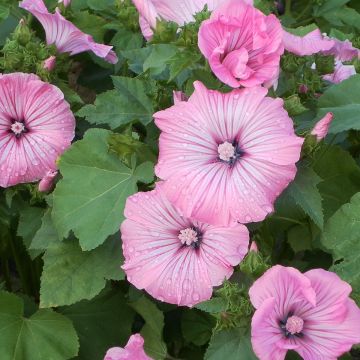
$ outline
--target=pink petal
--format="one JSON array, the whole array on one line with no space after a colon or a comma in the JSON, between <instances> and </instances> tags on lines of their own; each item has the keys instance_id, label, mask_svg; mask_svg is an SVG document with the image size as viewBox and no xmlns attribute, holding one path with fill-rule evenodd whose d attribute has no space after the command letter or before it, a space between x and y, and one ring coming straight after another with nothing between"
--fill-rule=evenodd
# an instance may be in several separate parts
<instances>
[{"instance_id":1,"label":"pink petal","mask_svg":"<svg viewBox=\"0 0 360 360\"><path fill-rule=\"evenodd\" d=\"M128 281L140 289L144 289L159 300L180 305L192 306L211 297L213 286L219 285L232 274L233 267L241 261L247 252L249 237L247 229L242 225L238 224L230 228L213 227L182 217L176 209L171 205L163 194L162 187L158 184L155 190L147 193L139 193L129 198L126 204L125 211L126 218L121 227L125 263L123 267L127 275ZM179 239L180 231L192 227L198 229L202 234L201 241L198 248L183 245Z\"/></svg>"},{"instance_id":2,"label":"pink petal","mask_svg":"<svg viewBox=\"0 0 360 360\"><path fill-rule=\"evenodd\" d=\"M319 141L326 137L327 134L332 121L333 121L334 117L333 113L329 112L324 116L324 117L317 122L315 126L311 132L312 135L316 136L318 141Z\"/></svg>"},{"instance_id":3,"label":"pink petal","mask_svg":"<svg viewBox=\"0 0 360 360\"><path fill-rule=\"evenodd\" d=\"M333 74L328 74L323 76L323 79L330 82L338 84L345 80L354 75L356 75L356 70L354 66L352 65L343 65L341 61L336 61L335 70Z\"/></svg>"},{"instance_id":4,"label":"pink petal","mask_svg":"<svg viewBox=\"0 0 360 360\"><path fill-rule=\"evenodd\" d=\"M105 356L104 360L153 360L147 356L143 349L144 345L144 340L140 334L135 334L130 337L128 342L124 349L119 347L109 349Z\"/></svg>"},{"instance_id":5,"label":"pink petal","mask_svg":"<svg viewBox=\"0 0 360 360\"><path fill-rule=\"evenodd\" d=\"M250 299L253 305L256 309L260 308L265 301L270 298L275 298L281 309L283 314L287 314L290 310L293 304L304 300L310 306L315 306L317 301L315 292L311 285L311 281L304 275L300 273L297 269L276 265L270 269L260 278L253 284L249 291Z\"/></svg>"},{"instance_id":6,"label":"pink petal","mask_svg":"<svg viewBox=\"0 0 360 360\"><path fill-rule=\"evenodd\" d=\"M274 200L294 177L296 172L295 162L299 159L303 139L295 136L292 122L283 108L281 100L265 97L267 90L262 88L243 89L224 94L206 89L202 84L197 82L195 86L195 91L188 102L181 102L166 110L154 114L156 125L161 129L159 161L155 169L156 173L161 179L165 180L164 189L168 197L185 215L207 223L225 226L237 221L244 223L263 220L268 213L272 212ZM244 154L234 167L230 168L218 160L218 145L225 142L237 141Z\"/></svg>"},{"instance_id":7,"label":"pink petal","mask_svg":"<svg viewBox=\"0 0 360 360\"><path fill-rule=\"evenodd\" d=\"M20 183L36 181L43 178L49 170L56 170L56 159L69 147L74 136L75 120L68 103L64 99L63 93L56 87L50 84L42 82L37 76L31 74L14 73L0 76L0 181L0 186L7 187ZM17 138L13 132L9 131L14 121L23 122L27 131Z\"/></svg>"},{"instance_id":8,"label":"pink petal","mask_svg":"<svg viewBox=\"0 0 360 360\"><path fill-rule=\"evenodd\" d=\"M35 16L45 29L47 45L55 44L59 53L69 53L72 55L87 51L91 51L100 57L111 63L115 64L118 60L116 55L111 46L96 43L90 35L84 33L73 24L61 15L58 8L54 14L49 13L42 0L23 0L19 6L28 11Z\"/></svg>"},{"instance_id":9,"label":"pink petal","mask_svg":"<svg viewBox=\"0 0 360 360\"><path fill-rule=\"evenodd\" d=\"M337 39L333 38L332 40L334 41L334 46L330 49L329 50L324 52L324 55L334 55L336 60L343 61L350 61L357 57L359 57L360 51L359 49L355 48L349 40L341 41Z\"/></svg>"},{"instance_id":10,"label":"pink petal","mask_svg":"<svg viewBox=\"0 0 360 360\"><path fill-rule=\"evenodd\" d=\"M297 36L283 30L283 39L286 50L300 56L310 55L325 51L331 49L334 45L334 41L324 38L319 29L316 29L302 37L301 36Z\"/></svg>"}]
</instances>

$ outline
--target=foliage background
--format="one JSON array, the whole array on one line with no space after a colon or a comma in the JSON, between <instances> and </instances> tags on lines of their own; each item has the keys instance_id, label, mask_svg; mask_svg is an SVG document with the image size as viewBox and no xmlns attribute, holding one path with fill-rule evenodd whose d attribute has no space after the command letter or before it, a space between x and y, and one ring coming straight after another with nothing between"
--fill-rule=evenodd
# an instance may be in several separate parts
<instances>
[{"instance_id":1,"label":"foliage background","mask_svg":"<svg viewBox=\"0 0 360 360\"><path fill-rule=\"evenodd\" d=\"M28 184L0 190L0 340L1 358L17 360L68 359L101 360L109 347L124 345L132 332L141 332L145 340L146 350L155 360L170 359L256 359L249 341L249 326L253 311L247 296L248 286L270 266L278 263L306 270L320 267L334 271L353 286L353 298L360 304L360 166L360 74L336 85L326 83L319 77L333 69L333 59L317 56L299 58L288 53L283 58L279 87L269 95L284 98L287 110L294 120L297 134L305 136L319 118L331 110L335 115L328 137L318 146L312 137L307 136L297 177L277 201L275 213L262 222L250 225L251 239L257 242L261 253L250 252L231 280L215 291L213 299L190 309L158 302L130 285L120 267L123 262L119 230L126 198L137 191L153 189L154 179L153 166L157 158L158 131L151 118L155 111L172 105L172 90L182 90L189 96L193 90L193 80L201 80L209 89L230 90L213 76L197 47L197 32L200 22L208 16L206 10L197 15L197 23L187 24L178 35L174 23L160 23L150 44L145 42L138 28L138 14L129 0L74 0L65 13L80 29L94 36L95 40L113 44L120 61L115 67L88 53L69 58L65 55L58 56L58 66L53 73L44 72L39 64L56 50L44 44L44 33L38 22L19 8L16 0L0 0L0 71L5 73L17 71L33 72L61 88L77 117L76 141L58 162L62 178L51 195L38 193L36 184ZM254 4L266 13L276 12L284 25L299 34L307 33L316 26L333 37L352 40L354 46L360 46L360 2L356 0L287 0L277 9L273 1L257 0ZM33 32L13 33L21 17L25 17ZM359 351L354 349L343 359L360 359ZM301 83L309 88L308 94L298 94ZM52 10L56 5L56 0L46 2ZM296 355L289 352L287 359L297 359ZM313 62L317 63L317 70L310 70Z\"/></svg>"}]
</instances>

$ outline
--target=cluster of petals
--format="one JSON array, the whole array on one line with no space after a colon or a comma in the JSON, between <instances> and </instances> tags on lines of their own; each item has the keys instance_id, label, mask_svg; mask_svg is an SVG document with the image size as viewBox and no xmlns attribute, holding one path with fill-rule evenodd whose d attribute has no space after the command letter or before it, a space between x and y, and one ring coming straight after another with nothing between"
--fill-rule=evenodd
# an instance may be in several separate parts
<instances>
[{"instance_id":1,"label":"cluster of petals","mask_svg":"<svg viewBox=\"0 0 360 360\"><path fill-rule=\"evenodd\" d=\"M294 178L297 170L295 164L299 160L303 139L295 135L292 121L284 109L282 100L266 97L267 91L264 87L258 87L238 89L226 94L209 90L201 82L194 82L195 91L188 101L180 101L173 106L154 115L155 122L161 131L159 142L159 161L155 168L156 175L165 182L163 187L167 197L186 217L193 218L208 224L227 226L235 222L246 223L263 220L273 209L273 202Z\"/></svg>"},{"instance_id":2,"label":"cluster of petals","mask_svg":"<svg viewBox=\"0 0 360 360\"><path fill-rule=\"evenodd\" d=\"M151 39L153 35L153 31L156 27L157 21L162 20L175 22L180 26L190 22L194 21L194 15L203 10L206 5L209 10L213 10L225 0L132 0L139 13L139 21L142 32L147 41ZM247 0L248 2L252 2L252 0Z\"/></svg>"},{"instance_id":3,"label":"cluster of petals","mask_svg":"<svg viewBox=\"0 0 360 360\"><path fill-rule=\"evenodd\" d=\"M240 0L230 0L225 2L214 10L209 20L205 20L201 25L199 31L198 44L201 51L208 61L213 72L224 83L234 88L255 86L263 84L270 86L276 82L279 74L280 56L284 53L283 36L283 31L279 20L273 15L266 16L260 11L247 2Z\"/></svg>"},{"instance_id":4,"label":"cluster of petals","mask_svg":"<svg viewBox=\"0 0 360 360\"><path fill-rule=\"evenodd\" d=\"M323 118L318 121L314 127L311 132L311 136L312 135L316 136L318 142L319 141L320 141L326 137L328 133L329 129L330 126L334 118L334 114L330 112L328 112Z\"/></svg>"},{"instance_id":5,"label":"cluster of petals","mask_svg":"<svg viewBox=\"0 0 360 360\"><path fill-rule=\"evenodd\" d=\"M144 350L144 340L140 334L135 334L130 337L128 342L124 348L119 347L115 347L108 350L103 360L153 360L148 356L147 356Z\"/></svg>"},{"instance_id":6,"label":"cluster of petals","mask_svg":"<svg viewBox=\"0 0 360 360\"><path fill-rule=\"evenodd\" d=\"M6 187L21 183L30 182L42 179L47 175L49 170L56 170L56 159L69 147L74 136L75 120L69 105L64 99L64 95L57 87L41 81L35 74L13 73L6 75L0 75L0 186Z\"/></svg>"},{"instance_id":7,"label":"cluster of petals","mask_svg":"<svg viewBox=\"0 0 360 360\"><path fill-rule=\"evenodd\" d=\"M303 274L294 268L277 265L273 267L254 283L249 292L251 301L256 310L252 320L252 343L254 351L260 360L284 360L288 350L294 350L305 360L334 360L350 350L352 345L360 342L360 310L354 301L349 298L352 289L349 284L343 281L334 273L319 269L311 270Z\"/></svg>"},{"instance_id":8,"label":"cluster of petals","mask_svg":"<svg viewBox=\"0 0 360 360\"><path fill-rule=\"evenodd\" d=\"M75 55L87 51L91 51L98 56L111 63L114 64L118 61L117 57L111 46L96 43L90 35L84 33L73 24L62 16L58 8L56 9L54 14L50 13L42 0L23 0L19 6L28 11L42 24L46 34L46 40L48 45L54 44L60 53L70 53L70 55Z\"/></svg>"},{"instance_id":9,"label":"cluster of petals","mask_svg":"<svg viewBox=\"0 0 360 360\"><path fill-rule=\"evenodd\" d=\"M217 286L232 275L234 266L238 265L247 253L249 244L249 234L247 228L241 224L234 224L230 227L215 226L206 224L183 216L169 201L162 190L164 184L160 182L153 191L144 193L140 192L128 198L125 208L125 215L126 219L121 226L123 249L125 260L123 267L127 275L127 280L139 289L144 289L156 299L179 305L192 306L197 303L207 300L211 297L213 286Z\"/></svg>"}]
</instances>

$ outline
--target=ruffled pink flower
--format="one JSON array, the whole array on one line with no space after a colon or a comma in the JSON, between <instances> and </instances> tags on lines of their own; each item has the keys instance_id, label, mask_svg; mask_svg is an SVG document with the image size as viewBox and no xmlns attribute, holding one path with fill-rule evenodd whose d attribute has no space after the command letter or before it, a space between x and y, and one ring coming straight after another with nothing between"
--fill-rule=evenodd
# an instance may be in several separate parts
<instances>
[{"instance_id":1,"label":"ruffled pink flower","mask_svg":"<svg viewBox=\"0 0 360 360\"><path fill-rule=\"evenodd\" d=\"M260 85L268 82L270 86L278 79L280 58L284 51L283 40L283 31L279 20L273 15L266 16L254 7L241 0L228 0L213 12L210 19L203 22L200 28L198 44L201 51L207 59L214 74L224 83L234 88L242 86L249 87Z\"/></svg>"},{"instance_id":2,"label":"ruffled pink flower","mask_svg":"<svg viewBox=\"0 0 360 360\"><path fill-rule=\"evenodd\" d=\"M144 340L140 334L135 334L130 337L128 342L125 348L115 347L108 350L105 356L104 360L152 360L144 351Z\"/></svg>"},{"instance_id":3,"label":"ruffled pink flower","mask_svg":"<svg viewBox=\"0 0 360 360\"><path fill-rule=\"evenodd\" d=\"M161 130L159 160L155 170L158 177L165 180L164 188L169 200L177 206L184 215L211 224L225 226L237 221L244 223L263 220L267 214L272 213L274 200L294 178L297 170L295 164L299 160L303 139L294 134L293 123L284 109L282 100L266 97L267 89L260 87L240 89L226 94L206 89L202 83L194 82L195 91L188 101L179 103L154 115L156 124Z\"/></svg>"},{"instance_id":4,"label":"ruffled pink flower","mask_svg":"<svg viewBox=\"0 0 360 360\"><path fill-rule=\"evenodd\" d=\"M0 186L6 187L21 183L36 181L43 178L49 170L56 170L56 159L69 147L74 136L75 120L68 103L64 99L63 93L56 87L48 83L42 82L36 75L19 73L13 73L8 75L0 75Z\"/></svg>"},{"instance_id":5,"label":"ruffled pink flower","mask_svg":"<svg viewBox=\"0 0 360 360\"><path fill-rule=\"evenodd\" d=\"M73 24L61 15L59 9L56 9L54 14L49 13L43 1L44 0L23 0L19 6L28 11L34 16L35 16L45 29L47 45L55 44L55 45L60 53L69 53L73 55L87 51L91 51L98 56L111 63L114 64L118 61L117 57L111 46L96 43L90 35L84 33Z\"/></svg>"},{"instance_id":6,"label":"ruffled pink flower","mask_svg":"<svg viewBox=\"0 0 360 360\"><path fill-rule=\"evenodd\" d=\"M343 81L356 74L356 70L354 66L352 65L345 65L340 61L336 61L334 72L335 73L324 75L323 78L324 80L337 84L342 82Z\"/></svg>"},{"instance_id":7,"label":"ruffled pink flower","mask_svg":"<svg viewBox=\"0 0 360 360\"><path fill-rule=\"evenodd\" d=\"M335 45L335 42L332 40L323 36L319 29L316 29L302 37L294 35L286 31L283 31L283 38L285 49L290 52L300 56L305 56L329 50Z\"/></svg>"},{"instance_id":8,"label":"ruffled pink flower","mask_svg":"<svg viewBox=\"0 0 360 360\"><path fill-rule=\"evenodd\" d=\"M206 4L209 10L214 10L219 5L225 1L223 0L133 0L134 5L137 7L140 15L139 21L142 32L147 41L151 39L158 20L172 21L181 26L187 23L194 21L194 15L204 9ZM252 4L254 0L245 0L247 3Z\"/></svg>"},{"instance_id":9,"label":"ruffled pink flower","mask_svg":"<svg viewBox=\"0 0 360 360\"><path fill-rule=\"evenodd\" d=\"M317 122L315 126L311 132L312 135L316 136L318 141L320 141L325 138L328 133L328 131L332 121L333 121L334 117L333 113L329 112L322 118L322 119Z\"/></svg>"},{"instance_id":10,"label":"ruffled pink flower","mask_svg":"<svg viewBox=\"0 0 360 360\"><path fill-rule=\"evenodd\" d=\"M360 50L352 46L352 42L348 40L342 41L341 41L337 39L332 39L334 42L334 46L327 51L323 51L324 55L332 55L334 56L336 60L343 61L349 61L353 60L353 58L359 57L360 51Z\"/></svg>"},{"instance_id":11,"label":"ruffled pink flower","mask_svg":"<svg viewBox=\"0 0 360 360\"><path fill-rule=\"evenodd\" d=\"M56 62L56 58L55 56L51 56L45 60L43 64L43 68L49 71L50 72L55 68Z\"/></svg>"},{"instance_id":12,"label":"ruffled pink flower","mask_svg":"<svg viewBox=\"0 0 360 360\"><path fill-rule=\"evenodd\" d=\"M125 263L123 267L127 275L127 280L140 289L144 289L158 300L180 305L191 306L210 298L212 294L212 287L220 284L233 273L233 267L239 264L248 251L249 235L247 228L243 225L235 223L233 227L211 226L182 216L167 199L162 190L163 184L158 184L155 190L145 193L138 193L128 198L125 208L126 219L121 226L121 230Z\"/></svg>"},{"instance_id":13,"label":"ruffled pink flower","mask_svg":"<svg viewBox=\"0 0 360 360\"><path fill-rule=\"evenodd\" d=\"M254 351L260 360L284 360L288 350L294 350L305 360L335 360L351 349L352 345L360 342L360 310L354 301L349 298L352 288L334 273L319 269L311 270L302 275L297 269L281 266L275 266L269 270L259 279L254 283L249 292L251 301L256 310L252 320L252 343Z\"/></svg>"}]
</instances>

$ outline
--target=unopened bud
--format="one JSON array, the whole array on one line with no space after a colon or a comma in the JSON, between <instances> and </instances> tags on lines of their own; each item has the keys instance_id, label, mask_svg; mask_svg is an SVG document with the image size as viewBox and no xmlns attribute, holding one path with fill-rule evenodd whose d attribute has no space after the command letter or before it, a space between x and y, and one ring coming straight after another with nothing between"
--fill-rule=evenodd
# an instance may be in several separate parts
<instances>
[{"instance_id":1,"label":"unopened bud","mask_svg":"<svg viewBox=\"0 0 360 360\"><path fill-rule=\"evenodd\" d=\"M58 171L49 170L42 180L39 183L38 188L40 192L50 192L53 188L55 179L58 173Z\"/></svg>"},{"instance_id":2,"label":"unopened bud","mask_svg":"<svg viewBox=\"0 0 360 360\"><path fill-rule=\"evenodd\" d=\"M55 68L56 62L56 57L54 56L50 56L50 57L46 59L43 63L43 68L46 70L50 72Z\"/></svg>"}]
</instances>

